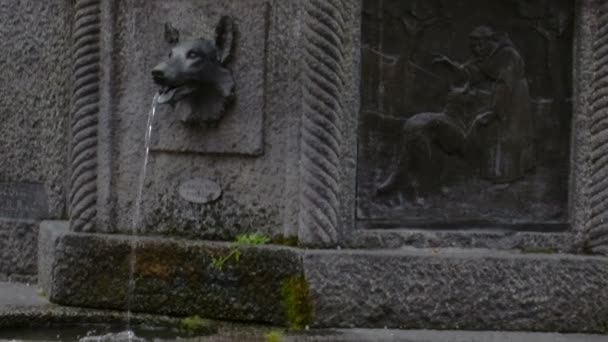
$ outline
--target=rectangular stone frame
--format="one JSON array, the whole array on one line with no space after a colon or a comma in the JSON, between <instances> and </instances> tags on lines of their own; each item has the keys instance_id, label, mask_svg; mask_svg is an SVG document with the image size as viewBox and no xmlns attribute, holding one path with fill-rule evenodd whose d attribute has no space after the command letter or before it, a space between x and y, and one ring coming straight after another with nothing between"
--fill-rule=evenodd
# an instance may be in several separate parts
<instances>
[{"instance_id":1,"label":"rectangular stone frame","mask_svg":"<svg viewBox=\"0 0 608 342\"><path fill-rule=\"evenodd\" d=\"M286 177L296 183L293 187L298 198L288 204L293 207L297 229L293 231L303 245L380 247L414 244L419 246L450 244L451 239L443 240L446 235L455 236L454 240L471 241L478 235L466 233L437 234L412 231L372 231L357 229L355 217L357 143L360 71L361 0L308 0L290 3L297 11L302 32L297 60L300 68L301 93L299 155L293 160L299 162L296 174ZM563 248L576 248L580 251L608 253L608 189L608 148L606 128L608 120L607 96L608 92L608 0L576 0L574 55L574 109L573 114L569 194L569 210L570 232L539 239L539 244L548 241ZM112 155L109 146L112 99L108 97L113 65L111 60L115 23L116 2L112 0L75 0L74 7L73 47L74 54L70 167L69 217L72 231L92 231L99 222L99 211L109 210L109 183ZM521 233L520 241L530 241L530 237L539 237L531 233ZM504 236L491 235L494 243Z\"/></svg>"},{"instance_id":2,"label":"rectangular stone frame","mask_svg":"<svg viewBox=\"0 0 608 342\"><path fill-rule=\"evenodd\" d=\"M553 247L559 250L597 252L608 252L608 222L604 223L604 217L608 218L608 119L608 0L575 0L574 67L574 91L569 192L569 229L567 233L544 234L540 233L462 232L383 231L365 230L357 227L355 216L356 190L356 160L359 105L361 12L362 0L308 0L302 8L303 24L302 92L303 100L300 147L300 202L298 235L301 242L310 245L378 248L411 245L422 247L439 247L443 246L516 248L537 247Z\"/></svg>"},{"instance_id":3,"label":"rectangular stone frame","mask_svg":"<svg viewBox=\"0 0 608 342\"><path fill-rule=\"evenodd\" d=\"M123 61L115 56L120 44L119 39L122 22L118 23L120 0L74 0L72 9L73 13L71 38L72 46L72 83L70 116L71 120L70 135L70 175L67 203L70 230L76 232L114 233L118 231L115 220L115 204L112 199L113 173L116 154L112 143L116 140L113 113L116 106L116 76ZM262 154L262 147L255 145L253 155ZM256 124L261 125L263 112L260 112ZM262 141L261 135L258 140L260 145Z\"/></svg>"}]
</instances>

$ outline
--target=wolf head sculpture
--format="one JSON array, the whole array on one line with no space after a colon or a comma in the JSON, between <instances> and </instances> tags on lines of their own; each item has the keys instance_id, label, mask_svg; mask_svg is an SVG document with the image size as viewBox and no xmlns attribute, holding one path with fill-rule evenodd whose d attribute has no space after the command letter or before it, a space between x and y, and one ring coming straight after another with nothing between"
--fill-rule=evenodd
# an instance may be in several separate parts
<instances>
[{"instance_id":1,"label":"wolf head sculpture","mask_svg":"<svg viewBox=\"0 0 608 342\"><path fill-rule=\"evenodd\" d=\"M184 124L196 126L205 124L209 126L216 126L234 97L235 82L232 72L228 66L233 56L236 32L233 20L229 17L222 17L216 28L216 37L215 41L202 38L184 41L180 41L180 32L169 24L165 24L165 40L173 46L167 58L152 69L152 76L155 83L160 86L158 102L162 104L169 104L178 109L179 118Z\"/></svg>"}]
</instances>

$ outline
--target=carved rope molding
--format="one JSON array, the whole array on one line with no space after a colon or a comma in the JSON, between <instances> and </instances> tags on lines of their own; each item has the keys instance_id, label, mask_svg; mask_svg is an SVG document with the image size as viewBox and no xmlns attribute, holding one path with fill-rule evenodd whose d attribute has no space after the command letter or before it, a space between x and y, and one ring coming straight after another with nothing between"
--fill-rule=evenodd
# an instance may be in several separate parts
<instances>
[{"instance_id":1,"label":"carved rope molding","mask_svg":"<svg viewBox=\"0 0 608 342\"><path fill-rule=\"evenodd\" d=\"M71 114L71 178L69 203L71 227L72 231L93 231L96 216L97 194L97 130L100 94L100 78L101 0L76 0L73 33L73 51L74 55L73 84L73 92Z\"/></svg>"},{"instance_id":2,"label":"carved rope molding","mask_svg":"<svg viewBox=\"0 0 608 342\"><path fill-rule=\"evenodd\" d=\"M299 239L303 244L332 245L337 244L339 236L338 231L340 212L340 171L342 136L342 123L343 109L342 100L344 84L343 77L344 48L346 36L346 24L344 15L349 13L350 0L309 0L305 6L304 45L304 65L303 112L301 134L301 190L299 222Z\"/></svg>"},{"instance_id":3,"label":"carved rope molding","mask_svg":"<svg viewBox=\"0 0 608 342\"><path fill-rule=\"evenodd\" d=\"M590 216L587 229L588 235L587 248L596 253L608 254L608 1L602 0L598 11L597 30L593 48L594 60L593 92L592 101L592 111L590 124L591 136L591 176L589 184Z\"/></svg>"}]
</instances>

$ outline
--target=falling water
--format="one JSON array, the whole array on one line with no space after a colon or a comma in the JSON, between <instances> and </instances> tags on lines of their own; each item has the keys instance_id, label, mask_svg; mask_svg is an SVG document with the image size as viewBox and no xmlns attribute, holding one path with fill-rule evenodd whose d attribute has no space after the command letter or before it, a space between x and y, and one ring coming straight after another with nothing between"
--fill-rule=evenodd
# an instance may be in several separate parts
<instances>
[{"instance_id":1,"label":"falling water","mask_svg":"<svg viewBox=\"0 0 608 342\"><path fill-rule=\"evenodd\" d=\"M133 214L131 228L131 249L130 262L129 279L127 297L127 329L131 331L131 316L132 296L135 286L135 275L134 277L136 261L136 241L135 237L137 232L137 228L140 222L141 210L141 206L143 191L146 175L150 149L152 132L152 127L157 105L158 104L159 94L156 94L153 99L150 111L149 111L145 135L145 149L142 168L139 178L138 188Z\"/></svg>"}]
</instances>

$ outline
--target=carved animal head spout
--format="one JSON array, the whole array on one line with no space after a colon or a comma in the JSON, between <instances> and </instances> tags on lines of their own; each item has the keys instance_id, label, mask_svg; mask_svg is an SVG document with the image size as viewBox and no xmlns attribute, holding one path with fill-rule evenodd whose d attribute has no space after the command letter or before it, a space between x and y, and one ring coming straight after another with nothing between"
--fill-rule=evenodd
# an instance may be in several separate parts
<instances>
[{"instance_id":1,"label":"carved animal head spout","mask_svg":"<svg viewBox=\"0 0 608 342\"><path fill-rule=\"evenodd\" d=\"M216 38L215 42L202 38L180 42L178 31L169 24L165 24L165 38L167 42L173 45L167 59L158 64L152 71L152 76L155 83L160 86L158 103L163 104L171 104L176 110L182 122L189 125L197 125L206 124L210 126L216 125L225 112L234 95L235 82L232 73L228 66L233 54L235 42L235 26L231 18L223 16L216 29Z\"/></svg>"}]
</instances>

